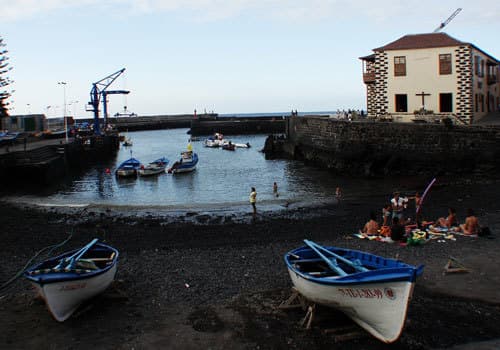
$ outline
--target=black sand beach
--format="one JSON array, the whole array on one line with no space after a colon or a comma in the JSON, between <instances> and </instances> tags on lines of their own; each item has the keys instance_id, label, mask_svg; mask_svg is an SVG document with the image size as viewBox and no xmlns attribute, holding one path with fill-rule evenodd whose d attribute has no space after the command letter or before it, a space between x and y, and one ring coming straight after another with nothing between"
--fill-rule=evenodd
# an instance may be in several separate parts
<instances>
[{"instance_id":1,"label":"black sand beach","mask_svg":"<svg viewBox=\"0 0 500 350\"><path fill-rule=\"evenodd\" d=\"M398 245L357 239L352 236L365 222L371 210L380 211L386 199L378 196L364 198L356 202L346 200L336 205L317 208L297 208L281 214L260 215L254 223L250 213L236 217L199 217L195 212L174 220L151 217L121 217L111 212L101 213L84 210L73 213L63 213L50 209L16 208L6 203L1 204L0 283L4 283L17 273L38 250L66 239L71 232L72 236L62 251L82 245L98 236L121 251L117 280L105 293L89 301L64 323L54 322L42 301L35 299L29 283L21 278L0 291L0 348L9 349L209 349L386 349L442 349L468 344L469 349L478 348L483 340L491 349L500 347L500 276L498 272L500 214L498 181L450 183L436 185L426 200L424 216L430 219L445 215L448 206L456 206L460 222L464 220L466 207L476 209L481 224L489 226L494 235L492 239L457 236L456 241L430 242L424 245L403 247ZM320 243L364 250L388 257L394 257L411 264L425 264L424 273L417 283L403 334L397 342L388 346L368 335L342 341L324 330L354 324L335 310L320 308L311 330L303 330L298 323L304 315L303 310L283 311L276 307L290 295L291 284L282 258L286 252L301 245L304 237ZM456 258L471 270L468 274L443 274L444 268L450 257Z\"/></svg>"}]
</instances>

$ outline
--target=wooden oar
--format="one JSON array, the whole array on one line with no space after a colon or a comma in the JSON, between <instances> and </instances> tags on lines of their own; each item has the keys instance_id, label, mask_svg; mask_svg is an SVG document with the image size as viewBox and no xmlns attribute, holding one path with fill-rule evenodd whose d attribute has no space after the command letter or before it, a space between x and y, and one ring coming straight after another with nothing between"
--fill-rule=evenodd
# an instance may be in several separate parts
<instances>
[{"instance_id":1,"label":"wooden oar","mask_svg":"<svg viewBox=\"0 0 500 350\"><path fill-rule=\"evenodd\" d=\"M304 239L305 244L309 246L312 249L326 262L329 267L339 275L342 276L346 276L347 274L345 271L340 268L336 262L322 254L315 243L311 241L305 240Z\"/></svg>"},{"instance_id":2,"label":"wooden oar","mask_svg":"<svg viewBox=\"0 0 500 350\"><path fill-rule=\"evenodd\" d=\"M60 262L55 268L56 269L60 269L64 267L67 270L73 269L76 262L79 259L91 248L98 242L98 238L95 238L88 244L76 252L71 256L63 259Z\"/></svg>"},{"instance_id":3,"label":"wooden oar","mask_svg":"<svg viewBox=\"0 0 500 350\"><path fill-rule=\"evenodd\" d=\"M329 258L325 256L321 253L318 251L320 250L328 254L361 272L363 272L370 271L359 263L356 263L337 254L312 241L306 240L304 240L305 243L317 253L321 257L326 261L331 261L331 258ZM335 268L332 269L337 272L339 271L336 269L340 269L337 264L336 264L335 263ZM329 265L331 268L330 264ZM345 276L345 271L344 274Z\"/></svg>"}]
</instances>

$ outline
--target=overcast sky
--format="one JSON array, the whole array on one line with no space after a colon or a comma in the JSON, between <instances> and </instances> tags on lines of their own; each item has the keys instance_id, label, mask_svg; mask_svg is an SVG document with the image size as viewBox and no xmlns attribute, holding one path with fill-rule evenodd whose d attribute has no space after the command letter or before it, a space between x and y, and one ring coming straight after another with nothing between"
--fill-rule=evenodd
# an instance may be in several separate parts
<instances>
[{"instance_id":1,"label":"overcast sky","mask_svg":"<svg viewBox=\"0 0 500 350\"><path fill-rule=\"evenodd\" d=\"M93 83L125 67L125 73L110 86L111 90L125 89L131 91L128 96L114 95L109 97L110 115L123 110L123 106L140 115L190 113L195 109L227 113L278 112L294 109L301 111L321 111L354 108L366 108L365 86L362 81L362 66L358 57L370 54L372 49L386 44L406 34L430 33L459 7L464 8L443 31L460 40L472 43L498 59L500 55L500 0L457 1L443 0L395 1L305 0L35 0L0 0L0 33L8 47L11 70L9 77L16 82L11 86L15 91L10 100L14 107L10 114L43 113L51 117L62 115L64 102L63 85L57 85L61 81L66 82L67 115L92 116L85 110Z\"/></svg>"}]
</instances>

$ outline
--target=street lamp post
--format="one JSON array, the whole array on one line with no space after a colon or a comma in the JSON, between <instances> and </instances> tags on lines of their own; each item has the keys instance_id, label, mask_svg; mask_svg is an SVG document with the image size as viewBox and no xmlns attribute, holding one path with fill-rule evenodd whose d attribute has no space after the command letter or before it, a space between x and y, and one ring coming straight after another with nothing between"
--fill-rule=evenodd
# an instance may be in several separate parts
<instances>
[{"instance_id":1,"label":"street lamp post","mask_svg":"<svg viewBox=\"0 0 500 350\"><path fill-rule=\"evenodd\" d=\"M64 104L64 109L63 116L64 120L65 138L66 143L68 143L68 133L67 129L66 110L66 87L67 83L62 81L60 82L58 82L58 84L63 86Z\"/></svg>"},{"instance_id":2,"label":"street lamp post","mask_svg":"<svg viewBox=\"0 0 500 350\"><path fill-rule=\"evenodd\" d=\"M69 113L72 113L69 115L74 117L76 116L75 111L75 107L74 105L80 102L78 101L71 101L68 103L69 109Z\"/></svg>"}]
</instances>

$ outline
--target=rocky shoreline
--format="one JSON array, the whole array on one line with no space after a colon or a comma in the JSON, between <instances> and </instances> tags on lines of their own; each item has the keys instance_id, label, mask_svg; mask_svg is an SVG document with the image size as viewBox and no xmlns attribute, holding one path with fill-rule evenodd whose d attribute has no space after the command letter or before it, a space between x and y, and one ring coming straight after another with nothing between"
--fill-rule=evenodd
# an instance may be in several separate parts
<instances>
[{"instance_id":1,"label":"rocky shoreline","mask_svg":"<svg viewBox=\"0 0 500 350\"><path fill-rule=\"evenodd\" d=\"M28 283L21 278L0 291L0 329L3 335L0 344L1 348L144 349L168 348L177 349L213 348L218 349L318 349L328 347L338 349L382 349L387 347L368 335L338 343L325 329L353 323L335 311L321 309L311 331L303 331L298 324L304 314L301 310L283 312L276 307L290 295L291 284L283 260L286 252L301 245L304 237L325 244L358 249L389 257L396 257L409 264L426 264L423 276L418 280L403 334L391 349L437 349L473 343L471 349L481 341L496 342L500 335L497 325L500 320L500 280L496 267L500 242L495 235L500 225L500 211L498 207L498 183L490 181L480 184L448 184L435 189L425 208L425 215L431 218L442 216L448 206L455 206L462 221L466 207L475 208L481 223L490 227L494 239L457 236L455 241L430 242L422 246L404 247L398 245L357 239L352 236L364 223L370 211L381 207L385 198L376 196L313 208L292 208L288 211L264 214L253 221L250 214L215 214L206 220L193 220L201 213L185 212L174 219L157 216L115 215L114 211L94 212L84 211L62 212L55 208L37 209L0 203L2 235L0 283L4 283L17 273L38 250L72 236L64 250L81 245L97 237L118 248L121 254L116 281L111 288L82 307L66 322L58 323L52 319L41 301L35 299ZM451 256L463 262L471 271L465 274L444 274L442 269Z\"/></svg>"}]
</instances>

